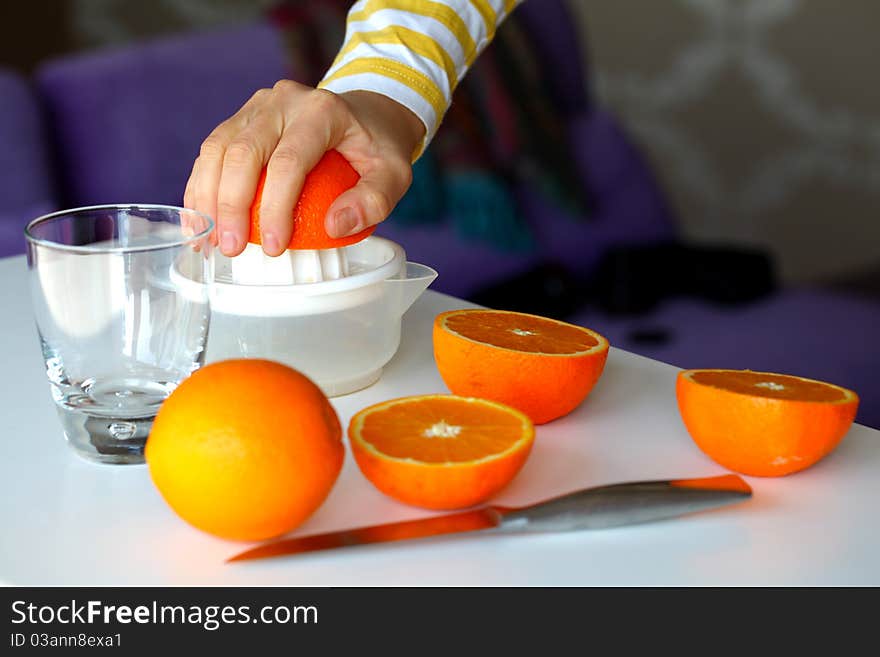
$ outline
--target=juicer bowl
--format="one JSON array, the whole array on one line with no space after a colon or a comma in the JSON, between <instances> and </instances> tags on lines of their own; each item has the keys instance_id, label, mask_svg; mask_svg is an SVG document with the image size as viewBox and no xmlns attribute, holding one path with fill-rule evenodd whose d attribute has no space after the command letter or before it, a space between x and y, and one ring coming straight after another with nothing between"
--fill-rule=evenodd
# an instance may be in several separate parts
<instances>
[{"instance_id":1,"label":"juicer bowl","mask_svg":"<svg viewBox=\"0 0 880 657\"><path fill-rule=\"evenodd\" d=\"M240 284L233 279L231 259L215 253L215 273L210 292L211 322L206 350L206 362L237 358L262 358L282 362L309 376L329 396L343 395L366 387L378 380L384 367L399 348L402 315L438 275L431 267L408 262L401 246L384 238L373 236L344 248L349 273L341 278L311 283L283 284ZM179 270L172 273L178 285L192 285L185 273Z\"/></svg>"}]
</instances>

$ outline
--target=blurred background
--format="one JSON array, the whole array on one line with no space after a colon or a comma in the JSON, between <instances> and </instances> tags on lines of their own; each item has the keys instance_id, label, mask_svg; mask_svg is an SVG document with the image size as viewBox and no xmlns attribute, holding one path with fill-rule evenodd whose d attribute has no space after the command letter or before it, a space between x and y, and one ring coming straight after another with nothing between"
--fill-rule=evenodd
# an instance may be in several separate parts
<instances>
[{"instance_id":1,"label":"blurred background","mask_svg":"<svg viewBox=\"0 0 880 657\"><path fill-rule=\"evenodd\" d=\"M828 380L855 389L863 399L858 421L880 428L880 351L873 340L880 324L880 91L873 67L880 58L880 5L871 0L668 0L662 4L645 0L525 0L461 88L429 154L417 163L414 187L380 232L404 245L410 258L438 268L437 289L488 305L535 312L583 324L606 334L613 345L684 367L731 367L784 372ZM0 255L23 253L22 227L30 219L52 209L105 202L178 203L201 139L258 89L284 77L316 83L341 41L345 3L334 0L155 0L147 4L110 0L57 0L0 5ZM498 129L500 113L514 118L506 130Z\"/></svg>"}]
</instances>

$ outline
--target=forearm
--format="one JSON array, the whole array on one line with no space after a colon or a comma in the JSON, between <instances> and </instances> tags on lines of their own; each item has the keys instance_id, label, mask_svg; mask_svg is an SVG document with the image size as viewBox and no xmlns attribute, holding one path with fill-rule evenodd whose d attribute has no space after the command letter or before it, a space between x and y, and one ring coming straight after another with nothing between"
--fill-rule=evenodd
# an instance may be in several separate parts
<instances>
[{"instance_id":1,"label":"forearm","mask_svg":"<svg viewBox=\"0 0 880 657\"><path fill-rule=\"evenodd\" d=\"M425 136L412 158L418 157L433 137L451 101L453 91L477 56L491 41L499 24L521 0L360 0L353 5L348 15L345 41L336 59L319 86L334 92L369 91L389 97L408 108L425 125Z\"/></svg>"}]
</instances>

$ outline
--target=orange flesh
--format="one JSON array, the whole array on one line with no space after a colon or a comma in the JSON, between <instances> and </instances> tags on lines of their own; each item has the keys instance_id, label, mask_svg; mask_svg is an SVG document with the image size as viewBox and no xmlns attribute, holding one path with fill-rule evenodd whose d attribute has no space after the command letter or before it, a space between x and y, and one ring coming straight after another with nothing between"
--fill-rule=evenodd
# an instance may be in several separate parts
<instances>
[{"instance_id":1,"label":"orange flesh","mask_svg":"<svg viewBox=\"0 0 880 657\"><path fill-rule=\"evenodd\" d=\"M524 428L522 420L509 412L487 404L434 398L397 403L375 411L365 416L359 437L384 455L404 459L412 459L426 463L469 462L505 452L523 438Z\"/></svg>"},{"instance_id":2,"label":"orange flesh","mask_svg":"<svg viewBox=\"0 0 880 657\"><path fill-rule=\"evenodd\" d=\"M600 343L584 329L537 317L491 312L481 312L477 311L451 315L444 320L446 328L466 338L479 342L517 351L559 355L580 353L591 349Z\"/></svg>"},{"instance_id":3,"label":"orange flesh","mask_svg":"<svg viewBox=\"0 0 880 657\"><path fill-rule=\"evenodd\" d=\"M691 373L689 378L696 383L752 396L812 402L841 402L847 399L846 394L838 388L824 383L806 380L784 375L745 371L700 371Z\"/></svg>"}]
</instances>

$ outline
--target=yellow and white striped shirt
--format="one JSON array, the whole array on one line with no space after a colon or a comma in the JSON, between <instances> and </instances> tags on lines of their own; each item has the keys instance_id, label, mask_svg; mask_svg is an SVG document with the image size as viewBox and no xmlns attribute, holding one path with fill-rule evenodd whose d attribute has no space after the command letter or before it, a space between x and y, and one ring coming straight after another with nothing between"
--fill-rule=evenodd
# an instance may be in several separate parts
<instances>
[{"instance_id":1,"label":"yellow and white striped shirt","mask_svg":"<svg viewBox=\"0 0 880 657\"><path fill-rule=\"evenodd\" d=\"M345 40L334 62L318 86L337 93L359 90L376 92L391 98L414 112L426 125L426 137L418 155L433 137L451 101L452 93L480 52L491 42L500 23L523 0L357 0L348 13Z\"/></svg>"}]
</instances>

